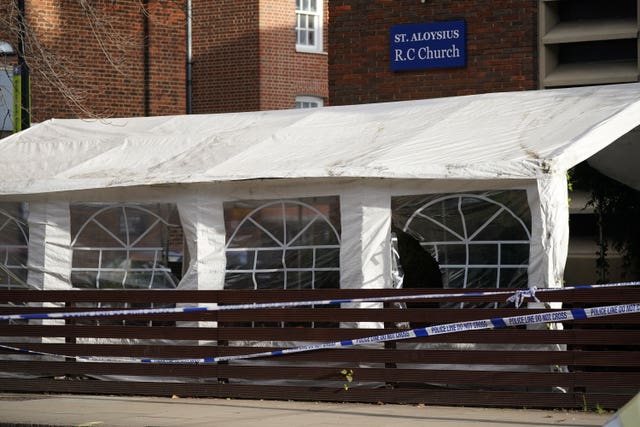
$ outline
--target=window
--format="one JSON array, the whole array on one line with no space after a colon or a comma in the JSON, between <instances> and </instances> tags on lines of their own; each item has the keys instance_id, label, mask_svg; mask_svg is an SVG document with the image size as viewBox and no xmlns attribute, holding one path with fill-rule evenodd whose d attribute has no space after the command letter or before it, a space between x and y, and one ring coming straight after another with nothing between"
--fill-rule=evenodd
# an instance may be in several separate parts
<instances>
[{"instance_id":1,"label":"window","mask_svg":"<svg viewBox=\"0 0 640 427\"><path fill-rule=\"evenodd\" d=\"M323 48L322 43L322 0L296 0L296 49L300 51L315 52L321 52Z\"/></svg>"},{"instance_id":2,"label":"window","mask_svg":"<svg viewBox=\"0 0 640 427\"><path fill-rule=\"evenodd\" d=\"M14 108L14 80L15 53L12 46L4 40L0 40L0 70L0 139L13 132Z\"/></svg>"},{"instance_id":3,"label":"window","mask_svg":"<svg viewBox=\"0 0 640 427\"><path fill-rule=\"evenodd\" d=\"M13 70L9 68L0 66L0 138L6 135L13 131ZM0 56L2 53L2 48L1 46L2 42L0 42Z\"/></svg>"},{"instance_id":4,"label":"window","mask_svg":"<svg viewBox=\"0 0 640 427\"><path fill-rule=\"evenodd\" d=\"M169 227L178 227L177 212L168 212L176 207L162 206L110 205L112 206L76 205L72 208L72 247L73 251L72 272L73 287L106 289L113 288L139 288L143 289L166 288L175 288L178 282L168 267L169 243Z\"/></svg>"},{"instance_id":5,"label":"window","mask_svg":"<svg viewBox=\"0 0 640 427\"><path fill-rule=\"evenodd\" d=\"M28 289L27 278L28 246L28 240L29 238L27 220L26 222L27 213L26 204L18 203L0 203L0 289L5 290ZM0 324L28 324L28 320L20 319L0 322ZM7 306L26 305L23 303L8 303Z\"/></svg>"},{"instance_id":6,"label":"window","mask_svg":"<svg viewBox=\"0 0 640 427\"><path fill-rule=\"evenodd\" d=\"M314 289L339 287L340 253L340 216L339 197L326 197L263 201L243 201L224 203L226 237L226 255L227 261L225 281L225 289ZM226 326L256 326L336 327L333 323L298 322L290 323L253 322L232 324Z\"/></svg>"},{"instance_id":7,"label":"window","mask_svg":"<svg viewBox=\"0 0 640 427\"><path fill-rule=\"evenodd\" d=\"M443 275L443 286L450 288L480 288L484 287L513 288L527 287L531 220L525 191L510 190L484 193L392 197L393 222L396 226L418 240L421 247L435 258Z\"/></svg>"},{"instance_id":8,"label":"window","mask_svg":"<svg viewBox=\"0 0 640 427\"><path fill-rule=\"evenodd\" d=\"M169 266L169 262L175 255L182 253L182 240L175 237L182 234L176 206L169 204L152 204L146 205L124 204L111 205L97 204L79 204L71 206L72 262L71 280L74 288L105 289L175 289L178 284L178 279ZM143 308L151 306L146 304L133 306L116 304L98 304L99 308ZM150 325L152 323L126 320L124 325ZM105 324L110 322L102 320L94 323ZM163 323L153 322L154 326Z\"/></svg>"},{"instance_id":9,"label":"window","mask_svg":"<svg viewBox=\"0 0 640 427\"><path fill-rule=\"evenodd\" d=\"M0 289L23 289L27 288L27 265L28 243L28 230L26 219L25 205L18 203L0 203Z\"/></svg>"},{"instance_id":10,"label":"window","mask_svg":"<svg viewBox=\"0 0 640 427\"><path fill-rule=\"evenodd\" d=\"M295 109L306 108L317 108L323 106L323 99L319 97L311 96L297 96L295 102Z\"/></svg>"},{"instance_id":11,"label":"window","mask_svg":"<svg viewBox=\"0 0 640 427\"><path fill-rule=\"evenodd\" d=\"M335 288L339 287L340 222L338 196L332 197L308 198L290 200L229 202L224 205L225 224L227 237L226 250L227 261L225 287L231 289L302 289Z\"/></svg>"}]
</instances>

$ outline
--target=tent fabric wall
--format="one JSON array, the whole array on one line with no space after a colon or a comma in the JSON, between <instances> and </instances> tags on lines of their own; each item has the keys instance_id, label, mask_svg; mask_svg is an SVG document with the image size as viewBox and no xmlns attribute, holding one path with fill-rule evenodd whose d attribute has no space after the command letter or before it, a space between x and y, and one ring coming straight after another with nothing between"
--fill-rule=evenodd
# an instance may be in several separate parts
<instances>
[{"instance_id":1,"label":"tent fabric wall","mask_svg":"<svg viewBox=\"0 0 640 427\"><path fill-rule=\"evenodd\" d=\"M636 127L630 132L624 135L614 144L608 146L588 159L589 164L603 174L618 181L640 192L640 173L637 172L637 161L640 157L640 127Z\"/></svg>"},{"instance_id":2,"label":"tent fabric wall","mask_svg":"<svg viewBox=\"0 0 640 427\"><path fill-rule=\"evenodd\" d=\"M94 191L58 193L54 202L42 202L37 195L24 196L30 207L29 221L31 230L29 261L29 281L33 287L48 289L70 289L69 271L71 264L69 209L72 204L81 202L122 203L177 203L190 254L188 268L178 287L182 289L216 290L225 288L225 228L223 203L227 201L258 199L293 199L307 196L339 196L342 225L340 271L340 287L345 288L391 288L390 233L391 214L390 205L391 197L397 195L454 193L463 191L480 191L500 189L524 189L528 193L533 224L542 230L544 212L539 208L537 180L478 181L346 179L326 180L300 180L275 180L193 185L187 189L182 185L176 185L150 188L112 189L99 196ZM548 278L561 276L562 263L554 264L552 273L545 272L549 264L548 247L566 245L566 236L556 233L545 235L538 232L539 240L532 239L530 253L531 277L536 286L558 286L558 282L547 282ZM563 181L560 177L554 182L562 195Z\"/></svg>"},{"instance_id":3,"label":"tent fabric wall","mask_svg":"<svg viewBox=\"0 0 640 427\"><path fill-rule=\"evenodd\" d=\"M51 290L62 290L70 288L71 257L69 217L68 204L63 201L44 201L29 204L29 247L28 282L33 288Z\"/></svg>"},{"instance_id":4,"label":"tent fabric wall","mask_svg":"<svg viewBox=\"0 0 640 427\"><path fill-rule=\"evenodd\" d=\"M534 217L540 218L539 228L532 233L532 252L534 247L536 256L531 259L529 271L530 286L547 287L562 287L564 267L568 251L569 231L568 227L569 219L569 209L568 205L569 199L566 174L557 174L547 175L537 180L539 198L540 202L535 205L539 210Z\"/></svg>"},{"instance_id":5,"label":"tent fabric wall","mask_svg":"<svg viewBox=\"0 0 640 427\"><path fill-rule=\"evenodd\" d=\"M309 197L339 196L341 221L340 284L342 288L391 288L391 197L398 196L478 192L492 190L525 190L532 219L528 274L529 286L561 287L568 244L567 169L605 149L640 124L640 84L631 84L538 91L501 93L415 101L313 109L207 115L111 119L100 121L72 120L50 120L0 141L0 202L20 202L29 205L29 239L28 284L36 289L69 289L72 262L70 206L75 203L176 203L189 252L187 271L177 288L204 290L224 289L226 271L224 202L248 200L284 200ZM370 322L358 322L357 327L383 327Z\"/></svg>"},{"instance_id":6,"label":"tent fabric wall","mask_svg":"<svg viewBox=\"0 0 640 427\"><path fill-rule=\"evenodd\" d=\"M224 222L221 198L212 195L208 197L196 189L183 196L178 204L185 233L185 239L189 247L190 261L187 272L180 284L181 289L214 290L223 288L225 269L224 247L225 243Z\"/></svg>"},{"instance_id":7,"label":"tent fabric wall","mask_svg":"<svg viewBox=\"0 0 640 427\"><path fill-rule=\"evenodd\" d=\"M28 202L31 210L30 285L47 289L69 288L68 272L70 267L68 204L76 202L98 201L138 203L153 201L178 204L191 255L188 271L178 287L186 289L223 289L225 273L223 202L231 200L287 198L340 195L342 224L341 287L390 287L389 234L391 196L398 195L519 188L528 191L533 229L529 277L531 286L561 286L568 236L566 170L613 143L640 123L640 83L539 91L498 93L448 98L315 109L161 117L111 119L102 121L50 120L0 141L0 200Z\"/></svg>"}]
</instances>

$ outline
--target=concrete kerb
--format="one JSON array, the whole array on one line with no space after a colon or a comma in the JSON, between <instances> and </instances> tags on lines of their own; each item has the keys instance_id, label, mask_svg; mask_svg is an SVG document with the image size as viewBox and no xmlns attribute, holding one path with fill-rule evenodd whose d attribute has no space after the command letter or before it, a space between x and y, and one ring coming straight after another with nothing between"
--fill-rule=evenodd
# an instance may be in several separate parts
<instances>
[{"instance_id":1,"label":"concrete kerb","mask_svg":"<svg viewBox=\"0 0 640 427\"><path fill-rule=\"evenodd\" d=\"M519 426L602 426L614 414L577 411L454 407L415 405L341 403L189 398L176 398L81 395L57 395L2 393L0 397L0 426L125 426L129 427L158 426L223 426L227 427L252 426L270 427L293 426L359 426L366 427L389 426L399 427L408 426L500 426L504 427Z\"/></svg>"}]
</instances>

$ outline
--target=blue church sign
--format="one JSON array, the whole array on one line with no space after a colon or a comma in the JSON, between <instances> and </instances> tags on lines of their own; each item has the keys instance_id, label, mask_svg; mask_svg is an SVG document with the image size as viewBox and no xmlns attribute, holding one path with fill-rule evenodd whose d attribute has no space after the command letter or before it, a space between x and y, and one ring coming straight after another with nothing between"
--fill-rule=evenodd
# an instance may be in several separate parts
<instances>
[{"instance_id":1,"label":"blue church sign","mask_svg":"<svg viewBox=\"0 0 640 427\"><path fill-rule=\"evenodd\" d=\"M391 53L391 70L396 71L417 69L462 67L466 66L466 21L449 21L430 23L397 25L391 27Z\"/></svg>"}]
</instances>

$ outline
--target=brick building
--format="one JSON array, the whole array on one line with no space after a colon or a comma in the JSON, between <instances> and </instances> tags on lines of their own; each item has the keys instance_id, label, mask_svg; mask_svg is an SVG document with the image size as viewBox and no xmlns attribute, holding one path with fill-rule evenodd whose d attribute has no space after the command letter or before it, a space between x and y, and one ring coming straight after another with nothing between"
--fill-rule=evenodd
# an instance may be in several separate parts
<instances>
[{"instance_id":1,"label":"brick building","mask_svg":"<svg viewBox=\"0 0 640 427\"><path fill-rule=\"evenodd\" d=\"M249 0L240 2L192 0L144 0L140 2L24 0L24 15L27 26L24 55L31 69L31 112L33 123L51 118L144 116L192 113L207 113L292 108L299 102L323 104L328 95L326 41L328 7L319 0ZM19 1L11 1L0 6L4 19L0 28L0 41L8 42L18 53L17 13ZM12 72L17 55L4 55L3 74Z\"/></svg>"},{"instance_id":2,"label":"brick building","mask_svg":"<svg viewBox=\"0 0 640 427\"><path fill-rule=\"evenodd\" d=\"M535 1L518 2L498 0L488 6L486 1L451 2L440 0L369 1L365 0L342 0L331 3L330 50L330 94L332 105L418 99L501 91L536 89L537 5ZM440 68L391 71L390 30L394 25L452 21L465 20L467 29L466 52L466 67Z\"/></svg>"},{"instance_id":3,"label":"brick building","mask_svg":"<svg viewBox=\"0 0 640 427\"><path fill-rule=\"evenodd\" d=\"M327 0L259 0L227 1L185 0L97 1L23 0L26 26L24 56L30 68L31 90L30 122L37 123L52 118L90 118L174 115L189 113L215 113L320 106L327 102ZM0 3L0 109L0 138L13 132L13 76L19 50L19 0ZM171 230L169 250L181 253L182 232ZM180 267L175 267L175 274L181 275Z\"/></svg>"},{"instance_id":4,"label":"brick building","mask_svg":"<svg viewBox=\"0 0 640 427\"><path fill-rule=\"evenodd\" d=\"M639 81L638 0L617 0L610 2L598 0L569 0L557 1L537 0L515 1L510 0L453 2L442 0L337 0L330 3L329 85L331 104L337 105L428 98L505 91ZM466 24L466 40L460 40L467 52L463 66L407 69L392 72L392 49L402 46L391 46L391 32L394 26L414 24L452 23L460 20Z\"/></svg>"},{"instance_id":5,"label":"brick building","mask_svg":"<svg viewBox=\"0 0 640 427\"><path fill-rule=\"evenodd\" d=\"M193 111L198 113L280 109L294 108L297 96L300 103L310 99L325 104L328 95L327 78L327 27L328 15L327 0L297 0L249 0L243 1L222 0L214 2L198 1L193 2L193 59L194 63L193 102Z\"/></svg>"},{"instance_id":6,"label":"brick building","mask_svg":"<svg viewBox=\"0 0 640 427\"><path fill-rule=\"evenodd\" d=\"M46 0L26 0L25 5L25 20L27 27L25 41L25 57L31 69L31 87L32 121L37 122L54 117L62 118L96 116L103 117L175 114L184 112L185 96L185 21L184 12L169 3L147 2L148 13L143 13L139 2L86 2ZM17 53L17 35L15 24L5 39L13 44ZM14 16L17 12L17 7L14 3L6 5Z\"/></svg>"},{"instance_id":7,"label":"brick building","mask_svg":"<svg viewBox=\"0 0 640 427\"><path fill-rule=\"evenodd\" d=\"M341 105L583 85L638 81L638 0L562 0L498 0L491 2L472 0L457 2L439 0L276 0L217 1L191 0L142 0L138 2L25 0L27 22L41 45L65 73L52 74L45 64L32 61L32 121L41 121L51 117L132 116L265 110L329 104ZM455 53L462 61L448 65L411 64L416 56L427 58L429 33L456 35L456 44L436 49L445 56ZM17 1L0 3L0 16L15 16ZM7 40L16 47L17 33L0 26L0 41ZM72 99L61 96L60 82L68 84ZM3 56L9 65L16 56ZM401 43L415 37L418 44ZM32 39L26 46L38 50ZM418 25L404 31L406 25Z\"/></svg>"}]
</instances>

